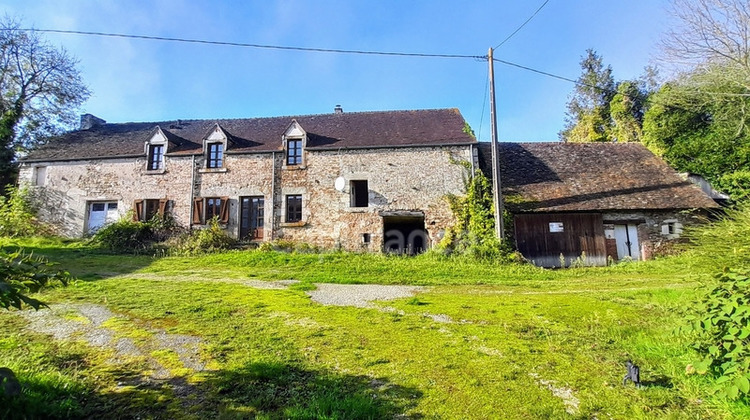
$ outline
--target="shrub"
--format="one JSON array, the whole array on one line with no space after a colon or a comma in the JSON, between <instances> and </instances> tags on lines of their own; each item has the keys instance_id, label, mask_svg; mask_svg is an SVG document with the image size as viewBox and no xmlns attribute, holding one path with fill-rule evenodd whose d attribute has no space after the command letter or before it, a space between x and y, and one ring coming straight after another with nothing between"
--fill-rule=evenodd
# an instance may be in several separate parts
<instances>
[{"instance_id":1,"label":"shrub","mask_svg":"<svg viewBox=\"0 0 750 420\"><path fill-rule=\"evenodd\" d=\"M24 304L37 309L47 305L36 299L27 296L26 293L34 293L51 284L58 282L66 286L69 280L69 273L61 271L49 271L52 264L40 257L36 257L19 251L10 254L0 251L0 306L6 309L14 308L21 309Z\"/></svg>"},{"instance_id":2,"label":"shrub","mask_svg":"<svg viewBox=\"0 0 750 420\"><path fill-rule=\"evenodd\" d=\"M700 360L687 367L687 373L710 374L714 375L717 389L721 395L733 399L750 394L750 279L747 271L737 271L731 270L717 275L718 283L709 289L700 300L691 305L690 314L686 317L691 323L683 329L693 335L693 346L700 356Z\"/></svg>"},{"instance_id":3,"label":"shrub","mask_svg":"<svg viewBox=\"0 0 750 420\"><path fill-rule=\"evenodd\" d=\"M231 237L224 231L216 218L211 219L207 228L194 230L178 237L172 242L168 244L172 253L180 255L194 255L214 252L226 250L231 248L236 244L236 240Z\"/></svg>"},{"instance_id":4,"label":"shrub","mask_svg":"<svg viewBox=\"0 0 750 420\"><path fill-rule=\"evenodd\" d=\"M750 171L744 170L741 170L723 175L718 181L718 185L719 189L728 194L734 201L746 201L750 196Z\"/></svg>"},{"instance_id":5,"label":"shrub","mask_svg":"<svg viewBox=\"0 0 750 420\"><path fill-rule=\"evenodd\" d=\"M0 235L11 237L25 237L52 233L50 227L40 222L36 216L36 208L33 202L33 198L27 187L18 188L13 186L7 186L5 196L0 197Z\"/></svg>"},{"instance_id":6,"label":"shrub","mask_svg":"<svg viewBox=\"0 0 750 420\"><path fill-rule=\"evenodd\" d=\"M726 210L726 215L715 221L701 226L686 229L685 236L692 246L684 256L689 264L699 267L703 270L707 268L712 272L719 271L727 267L745 267L750 266L750 205L745 205L733 210Z\"/></svg>"},{"instance_id":7,"label":"shrub","mask_svg":"<svg viewBox=\"0 0 750 420\"><path fill-rule=\"evenodd\" d=\"M153 241L153 231L151 225L148 223L133 221L126 217L118 221L105 226L98 230L95 234L92 241L95 245L117 252L142 252L150 248Z\"/></svg>"}]
</instances>

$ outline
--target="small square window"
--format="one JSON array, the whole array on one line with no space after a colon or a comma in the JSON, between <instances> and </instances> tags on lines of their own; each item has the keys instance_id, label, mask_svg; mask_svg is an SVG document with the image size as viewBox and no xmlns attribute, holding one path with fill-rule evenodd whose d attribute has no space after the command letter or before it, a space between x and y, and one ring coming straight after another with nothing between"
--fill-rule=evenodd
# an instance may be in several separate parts
<instances>
[{"instance_id":1,"label":"small square window","mask_svg":"<svg viewBox=\"0 0 750 420\"><path fill-rule=\"evenodd\" d=\"M363 244L370 244L371 242L371 234L369 233L364 233L363 232L362 237Z\"/></svg>"},{"instance_id":2,"label":"small square window","mask_svg":"<svg viewBox=\"0 0 750 420\"><path fill-rule=\"evenodd\" d=\"M286 221L291 223L298 222L302 220L302 195L288 195L286 198Z\"/></svg>"},{"instance_id":3,"label":"small square window","mask_svg":"<svg viewBox=\"0 0 750 420\"><path fill-rule=\"evenodd\" d=\"M208 147L207 156L207 168L223 168L223 143L210 143L206 146Z\"/></svg>"}]
</instances>

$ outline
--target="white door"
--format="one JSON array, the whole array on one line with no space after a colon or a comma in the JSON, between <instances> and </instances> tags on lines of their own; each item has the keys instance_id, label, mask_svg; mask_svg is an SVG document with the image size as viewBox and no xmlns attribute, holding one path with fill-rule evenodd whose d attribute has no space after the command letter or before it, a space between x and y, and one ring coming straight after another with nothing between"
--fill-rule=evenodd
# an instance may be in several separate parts
<instances>
[{"instance_id":1,"label":"white door","mask_svg":"<svg viewBox=\"0 0 750 420\"><path fill-rule=\"evenodd\" d=\"M104 225L115 221L118 219L117 202L93 202L89 206L88 233L94 233Z\"/></svg>"},{"instance_id":2,"label":"white door","mask_svg":"<svg viewBox=\"0 0 750 420\"><path fill-rule=\"evenodd\" d=\"M635 224L629 224L627 225L615 225L615 237L618 256L618 260L628 257L632 258L632 260L640 260L640 247L638 239L637 228Z\"/></svg>"}]
</instances>

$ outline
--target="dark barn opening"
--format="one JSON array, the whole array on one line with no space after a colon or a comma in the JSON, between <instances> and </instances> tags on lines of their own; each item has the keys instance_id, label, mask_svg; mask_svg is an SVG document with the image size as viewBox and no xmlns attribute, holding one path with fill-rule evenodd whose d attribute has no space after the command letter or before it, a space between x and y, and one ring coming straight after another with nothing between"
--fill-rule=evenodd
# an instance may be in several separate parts
<instances>
[{"instance_id":1,"label":"dark barn opening","mask_svg":"<svg viewBox=\"0 0 750 420\"><path fill-rule=\"evenodd\" d=\"M412 255L416 255L425 251L428 245L427 234L425 227L424 216L383 216L384 236L384 252L389 253Z\"/></svg>"}]
</instances>

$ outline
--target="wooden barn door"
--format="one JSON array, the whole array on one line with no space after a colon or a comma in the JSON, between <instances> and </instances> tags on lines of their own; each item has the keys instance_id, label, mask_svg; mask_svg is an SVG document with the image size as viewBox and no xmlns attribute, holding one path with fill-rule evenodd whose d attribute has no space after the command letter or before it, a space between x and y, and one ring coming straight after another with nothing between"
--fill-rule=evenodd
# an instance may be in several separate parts
<instances>
[{"instance_id":1,"label":"wooden barn door","mask_svg":"<svg viewBox=\"0 0 750 420\"><path fill-rule=\"evenodd\" d=\"M593 213L569 213L565 214L519 214L514 217L516 242L519 252L538 266L549 267L561 267L561 254L567 267L579 257L587 265L606 265L607 261L603 223L601 214Z\"/></svg>"}]
</instances>

